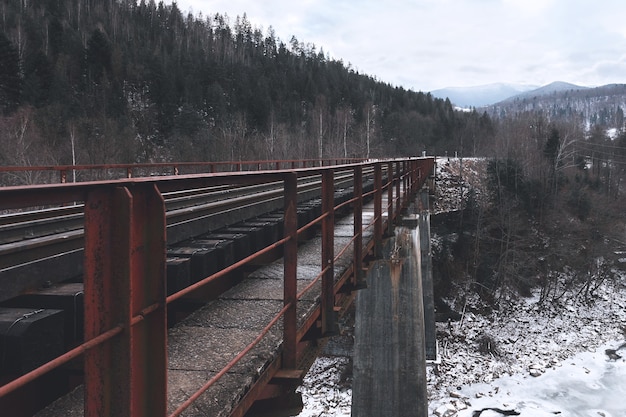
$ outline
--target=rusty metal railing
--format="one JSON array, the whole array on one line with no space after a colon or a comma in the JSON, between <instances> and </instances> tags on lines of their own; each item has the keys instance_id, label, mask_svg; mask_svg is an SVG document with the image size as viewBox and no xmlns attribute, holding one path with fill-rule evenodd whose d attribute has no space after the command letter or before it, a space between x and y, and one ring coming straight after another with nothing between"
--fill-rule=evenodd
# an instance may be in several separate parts
<instances>
[{"instance_id":1,"label":"rusty metal railing","mask_svg":"<svg viewBox=\"0 0 626 417\"><path fill-rule=\"evenodd\" d=\"M178 416L257 344L275 323L283 319L283 344L276 366L268 367L267 373L281 369L295 369L298 361L298 342L314 320L308 320L298 329L296 311L297 302L313 284L298 293L296 284L298 236L311 227L320 226L322 235L322 268L314 283L321 280L322 292L318 308L323 333L332 331L337 290L347 283L358 289L363 260L369 249L379 256L386 217L389 230L408 200L423 184L434 167L434 158L407 158L308 168L170 176L158 178L132 178L110 181L0 188L0 210L83 201L85 214L85 253L84 264L85 342L42 366L0 387L0 397L7 395L80 356L84 357L84 416L166 417L167 410L167 305L202 287L274 249L282 246L284 262L284 306L252 343L238 354L230 363L180 406L171 416ZM162 193L181 189L229 184L249 185L282 181L284 198L284 237L256 253L170 296L165 293L166 228L164 203ZM333 263L346 249L334 254L334 218L336 209L351 205L354 213L354 236L348 244L353 246L353 263L336 283ZM298 176L320 174L322 182L322 214L298 230L297 210L297 187ZM334 201L334 172L351 168L354 174L354 196L337 206ZM369 247L363 248L362 212L365 199L374 199L373 229L374 237ZM374 169L374 190L363 194L362 172L370 168ZM242 413L254 400L253 396L245 396L240 407ZM383 198L385 191L387 204L383 213ZM383 167L387 174L383 184Z\"/></svg>"},{"instance_id":2,"label":"rusty metal railing","mask_svg":"<svg viewBox=\"0 0 626 417\"><path fill-rule=\"evenodd\" d=\"M257 171L268 170L297 169L324 166L333 166L364 162L362 158L337 158L334 159L272 160L193 162L171 162L155 163L121 164L70 165L36 166L0 166L0 186L81 182L141 177L198 174L224 172Z\"/></svg>"}]
</instances>

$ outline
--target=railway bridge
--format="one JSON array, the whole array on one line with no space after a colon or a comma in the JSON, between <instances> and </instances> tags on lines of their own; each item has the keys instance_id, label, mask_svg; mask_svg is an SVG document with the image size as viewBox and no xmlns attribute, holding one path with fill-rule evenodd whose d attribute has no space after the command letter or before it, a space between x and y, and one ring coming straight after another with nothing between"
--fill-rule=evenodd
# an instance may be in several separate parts
<instances>
[{"instance_id":1,"label":"railway bridge","mask_svg":"<svg viewBox=\"0 0 626 417\"><path fill-rule=\"evenodd\" d=\"M12 168L0 169L0 180L22 175L47 177L48 184L0 187L0 409L12 416L125 416L129 417L188 416L253 416L294 406L294 391L317 355L324 338L336 334L338 319L353 301L357 290L365 287L364 273L369 261L381 257L383 241L434 171L434 157L360 161L264 161L214 164L205 163Z\"/></svg>"}]
</instances>

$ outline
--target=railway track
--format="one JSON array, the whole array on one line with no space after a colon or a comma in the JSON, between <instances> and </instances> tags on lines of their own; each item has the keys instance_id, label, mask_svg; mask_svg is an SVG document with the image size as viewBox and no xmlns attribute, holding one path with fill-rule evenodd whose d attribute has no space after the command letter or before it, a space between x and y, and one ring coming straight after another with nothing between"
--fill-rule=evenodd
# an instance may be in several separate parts
<instances>
[{"instance_id":1,"label":"railway track","mask_svg":"<svg viewBox=\"0 0 626 417\"><path fill-rule=\"evenodd\" d=\"M72 206L48 208L0 216L0 303L27 291L71 279L79 279L82 271L83 225L83 207L81 203ZM239 223L282 208L282 187L280 182L249 186L220 186L162 193L166 203L167 233L167 245L172 246L199 235ZM299 201L306 202L320 197L321 185L319 175L300 177L298 185ZM338 191L350 189L353 181L352 174L350 170L336 173L336 187ZM372 177L372 171L364 173L364 178Z\"/></svg>"}]
</instances>

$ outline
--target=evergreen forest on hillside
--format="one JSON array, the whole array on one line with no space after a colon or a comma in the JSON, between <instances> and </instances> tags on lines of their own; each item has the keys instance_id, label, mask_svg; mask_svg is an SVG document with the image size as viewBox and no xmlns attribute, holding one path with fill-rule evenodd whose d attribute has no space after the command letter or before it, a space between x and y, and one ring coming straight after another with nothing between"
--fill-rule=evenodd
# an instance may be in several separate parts
<instances>
[{"instance_id":1,"label":"evergreen forest on hillside","mask_svg":"<svg viewBox=\"0 0 626 417\"><path fill-rule=\"evenodd\" d=\"M454 112L451 102L384 83L324 54L323 50L293 38L287 43L277 38L272 29L253 28L245 15L234 20L218 13L208 16L185 14L176 5L148 0L4 0L0 6L0 165L100 164L111 163L398 156L460 152L464 141L493 137L492 123L487 114Z\"/></svg>"}]
</instances>

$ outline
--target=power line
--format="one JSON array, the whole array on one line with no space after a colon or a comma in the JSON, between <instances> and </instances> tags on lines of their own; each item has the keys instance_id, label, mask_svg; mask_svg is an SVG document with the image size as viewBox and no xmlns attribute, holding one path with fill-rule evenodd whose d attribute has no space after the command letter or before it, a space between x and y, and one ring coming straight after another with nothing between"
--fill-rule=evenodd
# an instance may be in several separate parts
<instances>
[{"instance_id":1,"label":"power line","mask_svg":"<svg viewBox=\"0 0 626 417\"><path fill-rule=\"evenodd\" d=\"M626 150L626 147L617 145L613 145L600 143L596 143L587 141L577 141L574 143L578 144L582 144L588 146L594 146L607 148L612 149Z\"/></svg>"}]
</instances>

